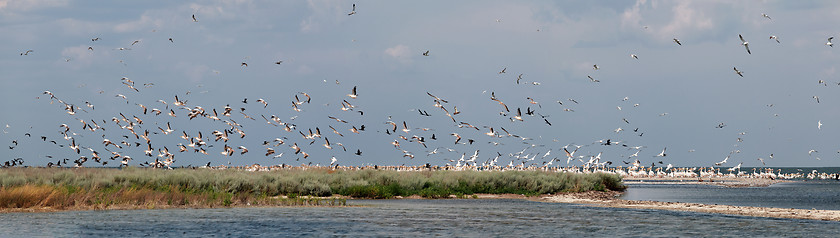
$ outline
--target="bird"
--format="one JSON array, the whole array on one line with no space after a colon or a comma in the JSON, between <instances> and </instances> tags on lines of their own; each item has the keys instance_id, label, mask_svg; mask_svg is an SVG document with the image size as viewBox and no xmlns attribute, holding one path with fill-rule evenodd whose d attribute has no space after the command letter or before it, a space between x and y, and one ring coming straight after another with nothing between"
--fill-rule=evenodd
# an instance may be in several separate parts
<instances>
[{"instance_id":1,"label":"bird","mask_svg":"<svg viewBox=\"0 0 840 238\"><path fill-rule=\"evenodd\" d=\"M429 52L431 51L428 50L423 53L421 54L424 56L429 56Z\"/></svg>"},{"instance_id":2,"label":"bird","mask_svg":"<svg viewBox=\"0 0 840 238\"><path fill-rule=\"evenodd\" d=\"M745 47L747 52L749 53L747 54L751 54L750 50L748 46L749 42L748 42L742 37L743 36L739 34L739 37L742 42L741 44Z\"/></svg>"},{"instance_id":3,"label":"bird","mask_svg":"<svg viewBox=\"0 0 840 238\"><path fill-rule=\"evenodd\" d=\"M828 38L828 42L824 44L826 44L828 46L833 47L833 43L831 42L834 37L832 36Z\"/></svg>"},{"instance_id":4,"label":"bird","mask_svg":"<svg viewBox=\"0 0 840 238\"><path fill-rule=\"evenodd\" d=\"M772 34L769 38L769 39L773 39L774 40L778 43L780 43L780 41L779 41L777 36L773 35Z\"/></svg>"},{"instance_id":5,"label":"bird","mask_svg":"<svg viewBox=\"0 0 840 238\"><path fill-rule=\"evenodd\" d=\"M657 155L653 157L664 157L668 154L665 153L667 148L668 147L664 148L663 148L662 152L661 152Z\"/></svg>"},{"instance_id":6,"label":"bird","mask_svg":"<svg viewBox=\"0 0 840 238\"><path fill-rule=\"evenodd\" d=\"M357 97L357 89L356 91L357 87L355 86L354 85L353 89L352 89L350 94L347 94L347 96L353 99L356 99Z\"/></svg>"},{"instance_id":7,"label":"bird","mask_svg":"<svg viewBox=\"0 0 840 238\"><path fill-rule=\"evenodd\" d=\"M197 20L195 14L192 14L192 18L193 22L197 22Z\"/></svg>"},{"instance_id":8,"label":"bird","mask_svg":"<svg viewBox=\"0 0 840 238\"><path fill-rule=\"evenodd\" d=\"M680 40L679 40L676 38L674 38L673 41L677 44L681 46L681 44Z\"/></svg>"},{"instance_id":9,"label":"bird","mask_svg":"<svg viewBox=\"0 0 840 238\"><path fill-rule=\"evenodd\" d=\"M772 20L772 18L768 15L764 13L760 14L763 15L761 16L770 20Z\"/></svg>"},{"instance_id":10,"label":"bird","mask_svg":"<svg viewBox=\"0 0 840 238\"><path fill-rule=\"evenodd\" d=\"M636 54L630 54L630 57L635 59L639 59L638 58Z\"/></svg>"},{"instance_id":11,"label":"bird","mask_svg":"<svg viewBox=\"0 0 840 238\"><path fill-rule=\"evenodd\" d=\"M506 67L502 69L498 74L502 74L506 73Z\"/></svg>"},{"instance_id":12,"label":"bird","mask_svg":"<svg viewBox=\"0 0 840 238\"><path fill-rule=\"evenodd\" d=\"M34 51L30 49L31 50L26 50L25 52L21 52L20 54L21 56L25 55L29 55L29 53L34 52Z\"/></svg>"},{"instance_id":13,"label":"bird","mask_svg":"<svg viewBox=\"0 0 840 238\"><path fill-rule=\"evenodd\" d=\"M348 16L356 14L355 8L355 4L356 3L352 4L352 9L350 13L348 13Z\"/></svg>"},{"instance_id":14,"label":"bird","mask_svg":"<svg viewBox=\"0 0 840 238\"><path fill-rule=\"evenodd\" d=\"M815 96L817 95L811 97L815 99L817 103L821 103L820 102L819 96Z\"/></svg>"},{"instance_id":15,"label":"bird","mask_svg":"<svg viewBox=\"0 0 840 238\"><path fill-rule=\"evenodd\" d=\"M726 156L725 159L719 162L715 163L716 166L721 166L721 165L726 163L730 157L731 156Z\"/></svg>"},{"instance_id":16,"label":"bird","mask_svg":"<svg viewBox=\"0 0 840 238\"><path fill-rule=\"evenodd\" d=\"M818 130L820 130L822 125L824 125L820 122L822 121L820 119L817 124L818 126Z\"/></svg>"},{"instance_id":17,"label":"bird","mask_svg":"<svg viewBox=\"0 0 840 238\"><path fill-rule=\"evenodd\" d=\"M743 74L743 72L738 70L736 67L733 67L733 69L737 75L741 76L739 77L744 77Z\"/></svg>"}]
</instances>

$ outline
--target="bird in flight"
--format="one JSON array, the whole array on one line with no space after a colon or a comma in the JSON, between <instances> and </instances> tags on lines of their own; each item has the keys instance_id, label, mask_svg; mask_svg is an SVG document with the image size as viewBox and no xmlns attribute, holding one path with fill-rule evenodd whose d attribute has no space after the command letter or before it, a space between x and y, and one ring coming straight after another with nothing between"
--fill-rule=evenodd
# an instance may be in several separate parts
<instances>
[{"instance_id":1,"label":"bird in flight","mask_svg":"<svg viewBox=\"0 0 840 238\"><path fill-rule=\"evenodd\" d=\"M749 55L750 54L751 54L750 50L748 46L749 42L748 42L742 37L743 36L739 34L739 37L742 42L742 44L746 49Z\"/></svg>"},{"instance_id":2,"label":"bird in flight","mask_svg":"<svg viewBox=\"0 0 840 238\"><path fill-rule=\"evenodd\" d=\"M778 43L780 43L780 41L779 41L777 36L773 35L772 34L769 38L769 39L773 39L774 40Z\"/></svg>"},{"instance_id":3,"label":"bird in flight","mask_svg":"<svg viewBox=\"0 0 840 238\"><path fill-rule=\"evenodd\" d=\"M427 51L421 54L424 56L429 56L429 52L431 51L427 50Z\"/></svg>"},{"instance_id":4,"label":"bird in flight","mask_svg":"<svg viewBox=\"0 0 840 238\"><path fill-rule=\"evenodd\" d=\"M833 47L833 43L831 42L834 37L832 36L828 38L828 42L825 44L828 46Z\"/></svg>"},{"instance_id":5,"label":"bird in flight","mask_svg":"<svg viewBox=\"0 0 840 238\"><path fill-rule=\"evenodd\" d=\"M631 57L635 59L638 59L637 55L635 54L630 54L630 58Z\"/></svg>"},{"instance_id":6,"label":"bird in flight","mask_svg":"<svg viewBox=\"0 0 840 238\"><path fill-rule=\"evenodd\" d=\"M195 14L192 14L192 18L193 22L197 22L197 20Z\"/></svg>"},{"instance_id":7,"label":"bird in flight","mask_svg":"<svg viewBox=\"0 0 840 238\"><path fill-rule=\"evenodd\" d=\"M733 69L737 75L741 76L739 77L744 77L743 74L743 72L738 70L736 67L733 67Z\"/></svg>"},{"instance_id":8,"label":"bird in flight","mask_svg":"<svg viewBox=\"0 0 840 238\"><path fill-rule=\"evenodd\" d=\"M673 41L679 45L681 45L681 42L676 38L674 38Z\"/></svg>"},{"instance_id":9,"label":"bird in flight","mask_svg":"<svg viewBox=\"0 0 840 238\"><path fill-rule=\"evenodd\" d=\"M762 17L767 18L767 19L772 20L772 18L768 15L764 13L762 13Z\"/></svg>"},{"instance_id":10,"label":"bird in flight","mask_svg":"<svg viewBox=\"0 0 840 238\"><path fill-rule=\"evenodd\" d=\"M356 14L355 8L355 4L352 4L352 9L350 13L348 13L348 16Z\"/></svg>"}]
</instances>

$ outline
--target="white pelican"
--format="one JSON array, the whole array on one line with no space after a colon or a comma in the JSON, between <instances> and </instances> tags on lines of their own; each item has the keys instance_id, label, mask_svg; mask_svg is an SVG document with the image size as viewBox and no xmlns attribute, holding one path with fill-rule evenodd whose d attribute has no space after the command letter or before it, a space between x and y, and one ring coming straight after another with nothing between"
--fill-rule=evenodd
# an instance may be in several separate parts
<instances>
[{"instance_id":1,"label":"white pelican","mask_svg":"<svg viewBox=\"0 0 840 238\"><path fill-rule=\"evenodd\" d=\"M739 37L742 42L742 44L746 49L749 55L750 53L751 55L751 53L748 46L749 42L748 42L742 37L743 36L739 34Z\"/></svg>"},{"instance_id":2,"label":"white pelican","mask_svg":"<svg viewBox=\"0 0 840 238\"><path fill-rule=\"evenodd\" d=\"M743 74L743 72L738 70L736 67L733 67L733 69L737 75L741 76L739 77L744 77Z\"/></svg>"}]
</instances>

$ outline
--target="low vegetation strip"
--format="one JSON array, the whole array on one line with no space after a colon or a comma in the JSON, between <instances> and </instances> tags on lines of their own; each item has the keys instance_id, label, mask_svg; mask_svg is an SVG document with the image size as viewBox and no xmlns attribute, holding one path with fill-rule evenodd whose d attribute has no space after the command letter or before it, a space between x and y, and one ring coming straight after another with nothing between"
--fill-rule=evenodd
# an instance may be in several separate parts
<instances>
[{"instance_id":1,"label":"low vegetation strip","mask_svg":"<svg viewBox=\"0 0 840 238\"><path fill-rule=\"evenodd\" d=\"M621 191L625 188L619 176L610 174L582 174L528 171L429 171L407 172L375 170L286 169L267 172L251 172L240 170L181 169L165 170L134 168L121 169L85 168L72 169L50 168L12 168L0 170L0 208L28 208L47 207L59 209L81 208L104 209L118 207L158 208L165 207L208 207L242 205L346 205L346 200L339 198L320 198L339 195L357 198L371 198L378 199L417 195L427 198L445 198L451 195L488 194L517 194L534 195L558 193L596 191Z\"/></svg>"}]
</instances>

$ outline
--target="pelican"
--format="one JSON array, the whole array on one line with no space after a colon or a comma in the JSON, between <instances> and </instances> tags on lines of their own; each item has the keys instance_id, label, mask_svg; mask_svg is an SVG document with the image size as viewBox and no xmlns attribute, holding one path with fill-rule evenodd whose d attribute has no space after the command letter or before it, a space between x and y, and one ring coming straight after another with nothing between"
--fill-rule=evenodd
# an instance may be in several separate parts
<instances>
[{"instance_id":1,"label":"pelican","mask_svg":"<svg viewBox=\"0 0 840 238\"><path fill-rule=\"evenodd\" d=\"M673 41L679 45L681 46L681 42L676 38L674 38Z\"/></svg>"},{"instance_id":2,"label":"pelican","mask_svg":"<svg viewBox=\"0 0 840 238\"><path fill-rule=\"evenodd\" d=\"M506 67L502 69L498 74L502 74L506 73Z\"/></svg>"},{"instance_id":3,"label":"pelican","mask_svg":"<svg viewBox=\"0 0 840 238\"><path fill-rule=\"evenodd\" d=\"M772 34L769 38L769 39L773 39L774 40L778 43L780 43L780 41L779 41L777 36L773 35Z\"/></svg>"},{"instance_id":4,"label":"pelican","mask_svg":"<svg viewBox=\"0 0 840 238\"><path fill-rule=\"evenodd\" d=\"M761 16L770 20L772 20L770 16L764 13L760 14L763 15Z\"/></svg>"},{"instance_id":5,"label":"pelican","mask_svg":"<svg viewBox=\"0 0 840 238\"><path fill-rule=\"evenodd\" d=\"M348 13L348 16L356 14L355 8L355 4L352 4L352 9L350 13Z\"/></svg>"},{"instance_id":6,"label":"pelican","mask_svg":"<svg viewBox=\"0 0 840 238\"><path fill-rule=\"evenodd\" d=\"M822 125L824 125L820 122L822 121L820 119L817 124L818 126L818 130L820 130Z\"/></svg>"},{"instance_id":7,"label":"pelican","mask_svg":"<svg viewBox=\"0 0 840 238\"><path fill-rule=\"evenodd\" d=\"M719 162L715 163L716 166L719 166L726 163L730 157L731 156L726 156L724 160Z\"/></svg>"},{"instance_id":8,"label":"pelican","mask_svg":"<svg viewBox=\"0 0 840 238\"><path fill-rule=\"evenodd\" d=\"M831 42L834 37L832 36L828 38L828 42L825 44L828 46L833 47L833 43Z\"/></svg>"},{"instance_id":9,"label":"pelican","mask_svg":"<svg viewBox=\"0 0 840 238\"><path fill-rule=\"evenodd\" d=\"M662 152L661 152L657 155L653 157L664 157L668 154L665 153L667 148L663 148Z\"/></svg>"},{"instance_id":10,"label":"pelican","mask_svg":"<svg viewBox=\"0 0 840 238\"><path fill-rule=\"evenodd\" d=\"M743 74L743 72L738 70L736 67L733 67L733 69L737 75L741 76L739 77L744 77Z\"/></svg>"},{"instance_id":11,"label":"pelican","mask_svg":"<svg viewBox=\"0 0 840 238\"><path fill-rule=\"evenodd\" d=\"M193 22L197 22L197 20L195 14L192 14L192 18Z\"/></svg>"},{"instance_id":12,"label":"pelican","mask_svg":"<svg viewBox=\"0 0 840 238\"><path fill-rule=\"evenodd\" d=\"M639 59L638 58L636 54L630 54L630 57L635 59Z\"/></svg>"},{"instance_id":13,"label":"pelican","mask_svg":"<svg viewBox=\"0 0 840 238\"><path fill-rule=\"evenodd\" d=\"M356 87L355 85L353 89L352 89L350 94L347 94L347 96L353 99L356 99L357 98Z\"/></svg>"},{"instance_id":14,"label":"pelican","mask_svg":"<svg viewBox=\"0 0 840 238\"><path fill-rule=\"evenodd\" d=\"M424 56L429 56L429 52L431 51L428 50L423 53L421 54Z\"/></svg>"},{"instance_id":15,"label":"pelican","mask_svg":"<svg viewBox=\"0 0 840 238\"><path fill-rule=\"evenodd\" d=\"M746 49L749 55L750 53L751 55L751 53L748 46L749 42L748 42L742 37L743 36L739 34L739 37L742 42L742 44Z\"/></svg>"}]
</instances>

